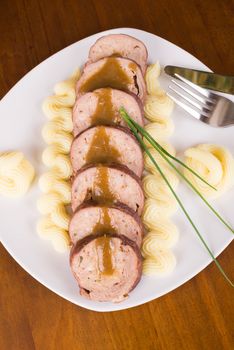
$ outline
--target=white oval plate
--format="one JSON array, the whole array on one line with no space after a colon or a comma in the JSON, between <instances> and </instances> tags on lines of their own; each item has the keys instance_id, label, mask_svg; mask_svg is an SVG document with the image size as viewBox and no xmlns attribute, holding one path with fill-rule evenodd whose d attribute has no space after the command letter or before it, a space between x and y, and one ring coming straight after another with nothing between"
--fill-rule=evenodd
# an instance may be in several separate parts
<instances>
[{"instance_id":1,"label":"white oval plate","mask_svg":"<svg viewBox=\"0 0 234 350\"><path fill-rule=\"evenodd\" d=\"M212 261L208 255L180 210L173 218L180 231L180 238L174 250L177 260L177 266L172 274L163 278L142 277L141 281L126 301L118 304L94 302L81 297L76 283L70 272L68 254L61 254L54 251L50 243L39 238L35 229L36 222L38 215L36 207L36 202L39 192L36 183L29 193L21 199L16 200L0 197L0 232L3 245L21 266L36 279L48 288L69 301L88 309L99 311L111 311L125 309L142 304L165 294L187 281L208 265ZM19 81L1 101L0 108L1 127L0 132L0 150L17 149L22 150L35 166L38 176L43 169L41 162L41 153L44 146L41 137L41 128L46 119L43 115L41 109L42 102L45 97L52 94L54 84L65 79L78 67L86 61L89 48L100 36L112 33L125 33L138 38L144 42L149 52L149 62L153 63L158 59L162 66L167 64L178 65L198 69L209 69L190 54L173 44L157 36L140 30L128 28L120 28L106 31L86 38L66 48L52 56L40 64ZM233 128L217 129L207 126L191 118L180 109L176 108L173 115L176 128L171 141L179 152L190 146L198 143L211 142L226 146L232 150L234 145ZM194 195L181 184L179 191L186 207L206 239L210 247L217 256L231 242L232 236ZM215 207L233 224L233 197L234 191L231 191L215 202ZM162 77L162 85L167 88L169 81L168 77Z\"/></svg>"}]
</instances>

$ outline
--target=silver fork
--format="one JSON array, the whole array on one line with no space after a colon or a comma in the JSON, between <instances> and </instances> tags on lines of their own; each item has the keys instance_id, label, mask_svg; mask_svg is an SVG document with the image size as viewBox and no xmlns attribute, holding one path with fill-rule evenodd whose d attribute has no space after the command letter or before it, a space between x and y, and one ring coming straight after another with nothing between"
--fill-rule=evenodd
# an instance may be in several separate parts
<instances>
[{"instance_id":1,"label":"silver fork","mask_svg":"<svg viewBox=\"0 0 234 350\"><path fill-rule=\"evenodd\" d=\"M234 103L228 99L211 92L195 84L176 73L175 72L175 76L180 80L171 79L175 86L169 85L170 90L182 98L183 100L179 99L168 93L167 94L173 101L185 110L195 118L200 120L205 123L215 127L225 127L229 126L234 125ZM184 100L187 102L182 102ZM182 91L186 93L182 93ZM179 82L182 81L183 83Z\"/></svg>"}]
</instances>

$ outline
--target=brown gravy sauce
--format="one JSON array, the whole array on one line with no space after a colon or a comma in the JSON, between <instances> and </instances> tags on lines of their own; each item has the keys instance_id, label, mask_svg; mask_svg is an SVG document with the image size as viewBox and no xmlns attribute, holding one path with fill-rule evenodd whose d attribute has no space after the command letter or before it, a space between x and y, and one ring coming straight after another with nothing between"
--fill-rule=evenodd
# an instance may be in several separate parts
<instances>
[{"instance_id":1,"label":"brown gravy sauce","mask_svg":"<svg viewBox=\"0 0 234 350\"><path fill-rule=\"evenodd\" d=\"M109 135L107 134L105 126L99 126L96 131L94 135L88 152L87 151L86 160L86 164L96 163L100 163L104 164L114 162L118 163L119 159L120 159L121 155L119 152L111 143Z\"/></svg>"},{"instance_id":2,"label":"brown gravy sauce","mask_svg":"<svg viewBox=\"0 0 234 350\"><path fill-rule=\"evenodd\" d=\"M126 91L128 86L131 82L131 80L124 71L115 57L109 57L101 69L84 82L80 89L81 92L87 92L102 88L106 88L96 92L98 95L98 102L97 107L92 118L92 125L114 125L118 116L118 112L113 109L111 98L111 88L122 90ZM110 275L114 273L114 268L112 260L111 243L111 234L115 233L115 230L111 223L111 219L108 212L108 206L114 202L115 197L109 186L108 169L102 166L98 166L97 170L97 174L92 193L92 200L103 205L100 220L93 229L93 233L101 236L96 239L96 247L97 251L101 250L102 254L102 267L98 270L105 275ZM118 162L120 155L117 149L111 145L109 137L106 132L105 127L100 126L93 137L91 145L86 157L86 164L99 163L103 164L113 162ZM136 67L135 63L131 63L130 69Z\"/></svg>"},{"instance_id":3,"label":"brown gravy sauce","mask_svg":"<svg viewBox=\"0 0 234 350\"><path fill-rule=\"evenodd\" d=\"M115 125L120 123L120 117L118 112L114 107L112 103L111 92L111 88L104 88L95 92L95 94L98 98L97 106L93 115L92 116L91 126L102 125Z\"/></svg>"},{"instance_id":4,"label":"brown gravy sauce","mask_svg":"<svg viewBox=\"0 0 234 350\"><path fill-rule=\"evenodd\" d=\"M117 58L113 57L108 57L103 65L101 69L100 69L88 79L80 87L80 92L89 92L100 88L104 88L108 87L125 91L128 90L127 87L131 82L131 80L123 69L119 63Z\"/></svg>"},{"instance_id":5,"label":"brown gravy sauce","mask_svg":"<svg viewBox=\"0 0 234 350\"><path fill-rule=\"evenodd\" d=\"M111 219L108 212L108 208L107 207L103 207L102 209L100 221L97 223L93 229L93 233L103 235L96 239L96 246L97 252L100 248L101 249L102 255L102 268L99 267L99 271L104 275L109 275L113 274L114 270L114 267L112 261L111 243L111 239L110 234L115 233L115 230L111 223Z\"/></svg>"},{"instance_id":6,"label":"brown gravy sauce","mask_svg":"<svg viewBox=\"0 0 234 350\"><path fill-rule=\"evenodd\" d=\"M100 235L96 241L96 248L98 252L101 248L102 254L102 268L99 267L99 271L104 275L111 275L114 271L114 267L112 262L111 243L111 239L110 235L117 232L111 223L111 219L109 215L108 208L107 206L113 203L115 199L115 197L109 186L108 171L108 167L97 166L97 173L93 189L92 200L99 203L103 205L101 212L101 216L99 221L92 230L94 234Z\"/></svg>"},{"instance_id":7,"label":"brown gravy sauce","mask_svg":"<svg viewBox=\"0 0 234 350\"><path fill-rule=\"evenodd\" d=\"M111 237L106 235L105 235L98 237L96 240L96 246L97 252L100 248L102 252L102 266L101 268L99 263L99 270L102 275L112 275L114 271L114 267L112 262L112 258L111 245L110 247L111 241Z\"/></svg>"},{"instance_id":8,"label":"brown gravy sauce","mask_svg":"<svg viewBox=\"0 0 234 350\"><path fill-rule=\"evenodd\" d=\"M92 192L92 200L97 203L104 205L112 204L115 200L115 197L109 186L108 169L109 168L99 165L97 168L97 173Z\"/></svg>"}]
</instances>

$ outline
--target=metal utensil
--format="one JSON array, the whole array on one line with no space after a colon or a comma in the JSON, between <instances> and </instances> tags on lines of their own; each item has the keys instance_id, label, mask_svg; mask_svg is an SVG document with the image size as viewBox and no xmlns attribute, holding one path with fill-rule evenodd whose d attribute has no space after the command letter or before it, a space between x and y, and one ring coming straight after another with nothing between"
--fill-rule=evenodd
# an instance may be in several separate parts
<instances>
[{"instance_id":1,"label":"metal utensil","mask_svg":"<svg viewBox=\"0 0 234 350\"><path fill-rule=\"evenodd\" d=\"M175 76L175 73L178 74L183 77L194 83L207 89L218 91L231 94L234 94L234 76L226 76L209 72L202 71L193 69L183 68L185 67L170 66L166 66L164 69L165 72L173 77Z\"/></svg>"},{"instance_id":2,"label":"metal utensil","mask_svg":"<svg viewBox=\"0 0 234 350\"><path fill-rule=\"evenodd\" d=\"M210 92L195 84L176 73L175 72L175 77L180 80L171 79L174 85L170 85L169 88L171 90L178 96L182 98L182 100L175 97L169 93L167 93L170 98L177 104L185 110L194 117L204 122L205 123L215 127L224 127L234 125L234 103L226 98Z\"/></svg>"}]
</instances>

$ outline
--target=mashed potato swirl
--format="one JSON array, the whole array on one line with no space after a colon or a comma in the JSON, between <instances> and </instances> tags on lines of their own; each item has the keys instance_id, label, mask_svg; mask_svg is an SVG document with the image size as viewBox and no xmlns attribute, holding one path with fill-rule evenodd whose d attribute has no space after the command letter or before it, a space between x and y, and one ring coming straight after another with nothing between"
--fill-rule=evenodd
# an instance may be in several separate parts
<instances>
[{"instance_id":1,"label":"mashed potato swirl","mask_svg":"<svg viewBox=\"0 0 234 350\"><path fill-rule=\"evenodd\" d=\"M143 240L142 253L145 259L143 265L143 274L148 275L161 276L169 273L174 269L176 262L175 256L169 249L175 244L178 239L179 234L175 225L171 222L169 218L177 209L177 203L166 183L147 154L145 152L144 157L145 169L149 172L143 179L143 188L146 199L142 218L145 226L149 231ZM174 128L174 124L171 118L171 114L174 107L173 101L169 98L161 87L158 79L160 75L160 66L158 62L149 66L146 73L146 81L148 94L144 108L145 116L150 122L145 126L145 130L171 154L175 156L175 151L171 144L169 144L167 138L172 135ZM179 181L175 173L161 156L144 137L144 141L148 147L153 157L164 173L173 188L176 189Z\"/></svg>"},{"instance_id":2,"label":"mashed potato swirl","mask_svg":"<svg viewBox=\"0 0 234 350\"><path fill-rule=\"evenodd\" d=\"M148 174L150 175L146 175L143 179L143 187L146 198L150 198L153 199L155 204L160 212L161 216L169 216L173 214L177 209L177 202L165 183L166 182L162 179L161 178L159 182L157 179L153 174Z\"/></svg>"},{"instance_id":3,"label":"mashed potato swirl","mask_svg":"<svg viewBox=\"0 0 234 350\"><path fill-rule=\"evenodd\" d=\"M42 237L49 240L57 251L61 252L66 251L69 247L69 242L68 227L70 218L67 209L67 205L69 205L71 200L71 186L69 181L72 171L69 155L71 144L73 140L72 132L73 128L72 119L72 108L75 102L75 85L80 75L80 71L78 69L71 78L55 85L54 89L55 95L48 97L44 102L42 108L45 114L49 120L44 126L42 130L42 136L44 140L48 145L42 153L42 162L50 169L40 176L39 182L39 186L43 194L38 200L37 206L39 211L43 216L39 221L37 227L38 234Z\"/></svg>"},{"instance_id":4,"label":"mashed potato swirl","mask_svg":"<svg viewBox=\"0 0 234 350\"><path fill-rule=\"evenodd\" d=\"M9 197L19 197L24 195L28 190L34 178L35 174L34 168L29 161L25 158L23 153L18 151L13 151L9 152L0 152L0 194Z\"/></svg>"},{"instance_id":5,"label":"mashed potato swirl","mask_svg":"<svg viewBox=\"0 0 234 350\"><path fill-rule=\"evenodd\" d=\"M234 185L234 159L232 155L229 150L224 147L219 146L212 144L201 144L194 147L190 148L185 151L185 163L199 174L203 178L217 189L215 191L207 185L201 181L199 179L186 169L184 169L184 173L186 176L201 193L206 197L213 198L217 198L225 192Z\"/></svg>"},{"instance_id":6,"label":"mashed potato swirl","mask_svg":"<svg viewBox=\"0 0 234 350\"><path fill-rule=\"evenodd\" d=\"M164 248L159 248L161 249L155 249L153 255L151 254L152 255L146 257L143 263L143 274L147 275L148 276L164 276L170 274L174 269L176 265L176 259L173 253L168 249Z\"/></svg>"}]
</instances>

